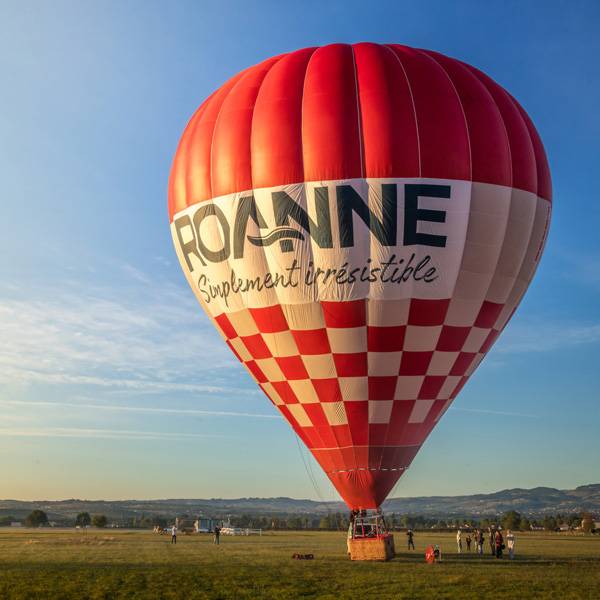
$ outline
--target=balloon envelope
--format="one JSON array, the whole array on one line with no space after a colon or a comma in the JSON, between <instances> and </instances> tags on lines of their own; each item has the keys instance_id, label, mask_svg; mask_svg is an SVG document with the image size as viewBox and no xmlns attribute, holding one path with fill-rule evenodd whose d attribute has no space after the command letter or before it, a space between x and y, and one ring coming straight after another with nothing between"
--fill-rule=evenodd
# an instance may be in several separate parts
<instances>
[{"instance_id":1,"label":"balloon envelope","mask_svg":"<svg viewBox=\"0 0 600 600\"><path fill-rule=\"evenodd\" d=\"M509 320L535 272L544 245L551 212L551 183L543 146L528 116L509 94L480 71L438 53L401 46L362 43L309 48L271 58L234 76L202 104L186 127L174 160L169 187L169 214L177 255L194 293L236 356L298 434L351 508L376 508L380 505Z\"/></svg>"}]
</instances>

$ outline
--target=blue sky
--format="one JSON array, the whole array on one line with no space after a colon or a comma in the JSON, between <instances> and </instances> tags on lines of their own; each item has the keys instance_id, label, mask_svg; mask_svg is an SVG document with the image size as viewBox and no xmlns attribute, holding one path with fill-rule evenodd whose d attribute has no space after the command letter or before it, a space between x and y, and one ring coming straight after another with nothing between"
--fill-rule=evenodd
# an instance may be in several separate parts
<instances>
[{"instance_id":1,"label":"blue sky","mask_svg":"<svg viewBox=\"0 0 600 600\"><path fill-rule=\"evenodd\" d=\"M306 46L359 41L394 42L437 50L480 67L516 96L533 118L547 149L553 176L555 201L552 228L542 265L513 321L432 435L394 492L399 496L470 493L540 485L567 487L600 481L599 401L600 305L600 209L596 181L600 168L600 79L598 73L600 6L597 2L228 2L6 2L0 2L0 223L0 432L1 498L95 498L287 496L333 499L337 496L283 422L221 341L197 305L177 264L168 227L166 189L171 160L187 119L208 94L236 72L271 55ZM311 485L303 460L317 473L318 491Z\"/></svg>"}]
</instances>

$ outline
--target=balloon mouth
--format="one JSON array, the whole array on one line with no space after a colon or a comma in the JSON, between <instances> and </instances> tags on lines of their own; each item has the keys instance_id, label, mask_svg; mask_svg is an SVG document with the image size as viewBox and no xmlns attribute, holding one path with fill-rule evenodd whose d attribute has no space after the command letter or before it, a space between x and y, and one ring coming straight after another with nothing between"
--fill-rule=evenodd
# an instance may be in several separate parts
<instances>
[{"instance_id":1,"label":"balloon mouth","mask_svg":"<svg viewBox=\"0 0 600 600\"><path fill-rule=\"evenodd\" d=\"M401 467L393 469L354 469L327 473L330 480L350 510L379 509L402 475L408 467Z\"/></svg>"},{"instance_id":2,"label":"balloon mouth","mask_svg":"<svg viewBox=\"0 0 600 600\"><path fill-rule=\"evenodd\" d=\"M327 449L311 448L311 452L338 492L350 510L379 509L402 475L406 471L419 450L420 445L407 446L386 447L374 446L352 446L342 449Z\"/></svg>"}]
</instances>

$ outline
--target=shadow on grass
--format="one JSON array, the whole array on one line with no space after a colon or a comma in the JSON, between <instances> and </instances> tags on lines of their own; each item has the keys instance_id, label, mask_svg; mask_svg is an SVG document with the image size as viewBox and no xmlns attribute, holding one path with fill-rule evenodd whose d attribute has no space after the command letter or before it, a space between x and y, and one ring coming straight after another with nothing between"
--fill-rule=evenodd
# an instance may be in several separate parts
<instances>
[{"instance_id":1,"label":"shadow on grass","mask_svg":"<svg viewBox=\"0 0 600 600\"><path fill-rule=\"evenodd\" d=\"M506 556L500 559L490 555L464 554L443 554L442 548L442 563L479 565L480 564L505 564L513 566L521 567L539 564L540 565L555 565L584 564L596 564L600 563L599 559L595 557L548 557L541 555L517 555L514 559L510 559ZM424 553L417 551L412 552L396 552L393 562L410 563L421 563L425 562Z\"/></svg>"},{"instance_id":2,"label":"shadow on grass","mask_svg":"<svg viewBox=\"0 0 600 600\"><path fill-rule=\"evenodd\" d=\"M37 561L18 562L4 561L0 564L2 571L54 570L58 571L90 569L99 570L118 570L133 571L159 568L166 570L197 570L197 565L187 563L181 564L160 564L154 561L116 564L112 562L97 562L91 563L75 561L50 563ZM475 556L443 555L442 560L436 564L454 566L467 565L474 567L481 565L514 567L518 568L529 567L536 565L556 565L600 566L600 560L596 558L573 557L569 558L551 558L533 555L517 557L513 560L505 559L496 559L491 556L479 557ZM396 553L395 558L386 564L425 564L424 554L418 553L406 553ZM316 565L320 568L324 562L340 563L339 558L325 557L315 561L306 561L306 565L310 570L310 565ZM228 567L238 567L238 561L233 561ZM252 567L260 566L261 561L257 561ZM277 565L264 565L276 569ZM341 561L351 563L348 558ZM290 564L298 562L290 560Z\"/></svg>"}]
</instances>

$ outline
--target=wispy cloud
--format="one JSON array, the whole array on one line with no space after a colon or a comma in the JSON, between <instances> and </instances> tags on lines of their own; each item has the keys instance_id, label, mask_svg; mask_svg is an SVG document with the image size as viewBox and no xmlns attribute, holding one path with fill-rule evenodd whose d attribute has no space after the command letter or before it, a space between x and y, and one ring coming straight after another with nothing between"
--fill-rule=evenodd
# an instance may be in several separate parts
<instances>
[{"instance_id":1,"label":"wispy cloud","mask_svg":"<svg viewBox=\"0 0 600 600\"><path fill-rule=\"evenodd\" d=\"M247 412L172 408L106 404L73 402L10 400L0 400L0 406L10 407L55 408L62 408L92 410L127 413L176 415L201 416L253 418L282 420L282 416L278 414L251 413ZM468 408L451 406L448 410L477 414L500 416L519 417L537 419L542 417L538 415L518 412L502 411L474 408Z\"/></svg>"},{"instance_id":2,"label":"wispy cloud","mask_svg":"<svg viewBox=\"0 0 600 600\"><path fill-rule=\"evenodd\" d=\"M483 409L467 408L457 407L451 406L448 410L454 411L470 413L479 414L500 416L517 417L529 418L534 419L538 419L542 416L532 414L504 411L500 411Z\"/></svg>"},{"instance_id":3,"label":"wispy cloud","mask_svg":"<svg viewBox=\"0 0 600 600\"><path fill-rule=\"evenodd\" d=\"M528 321L511 324L498 341L496 352L501 353L518 353L541 352L563 349L567 347L594 344L600 342L600 323L579 323L555 321L550 321L542 319L529 319Z\"/></svg>"},{"instance_id":4,"label":"wispy cloud","mask_svg":"<svg viewBox=\"0 0 600 600\"><path fill-rule=\"evenodd\" d=\"M152 283L152 279L146 274L140 270L133 266L127 263L121 263L119 266L122 270L128 277L137 281L142 284L149 285Z\"/></svg>"},{"instance_id":5,"label":"wispy cloud","mask_svg":"<svg viewBox=\"0 0 600 600\"><path fill-rule=\"evenodd\" d=\"M6 425L9 423L19 423L26 422L30 420L28 416L22 415L10 414L12 415L6 414L2 414L1 419L2 424Z\"/></svg>"},{"instance_id":6,"label":"wispy cloud","mask_svg":"<svg viewBox=\"0 0 600 600\"><path fill-rule=\"evenodd\" d=\"M600 285L600 255L596 252L585 253L580 251L576 252L569 249L561 248L559 249L554 249L555 256L563 263L562 268L559 272L564 279L579 285L583 285L598 289Z\"/></svg>"},{"instance_id":7,"label":"wispy cloud","mask_svg":"<svg viewBox=\"0 0 600 600\"><path fill-rule=\"evenodd\" d=\"M69 373L54 373L43 370L31 370L6 366L2 371L5 381L33 383L43 383L69 385L87 385L105 388L114 388L147 393L180 392L206 393L211 394L226 393L247 393L247 391L210 385L168 381L155 381L147 379L132 379L109 376L103 377L80 375Z\"/></svg>"},{"instance_id":8,"label":"wispy cloud","mask_svg":"<svg viewBox=\"0 0 600 600\"><path fill-rule=\"evenodd\" d=\"M13 437L20 437L65 438L96 439L101 439L146 440L167 440L176 441L190 440L198 438L224 438L229 436L195 433L167 432L162 432L131 430L106 429L84 428L41 427L23 429L11 428L0 428L0 436Z\"/></svg>"},{"instance_id":9,"label":"wispy cloud","mask_svg":"<svg viewBox=\"0 0 600 600\"><path fill-rule=\"evenodd\" d=\"M68 402L38 401L16 400L0 400L0 406L13 407L54 408L68 408L117 412L148 414L187 415L225 417L241 417L267 419L281 419L281 415L228 411L205 410L195 409L186 409L155 407L126 406L122 405Z\"/></svg>"},{"instance_id":10,"label":"wispy cloud","mask_svg":"<svg viewBox=\"0 0 600 600\"><path fill-rule=\"evenodd\" d=\"M150 277L130 265L120 265L127 278L127 287L86 289L63 281L55 288L39 289L28 295L11 293L0 303L0 329L2 336L0 347L0 383L79 385L95 386L140 392L169 392L220 393L231 390L231 372L242 374L236 361L210 324L199 315L201 309L188 291L167 282L152 281Z\"/></svg>"}]
</instances>

